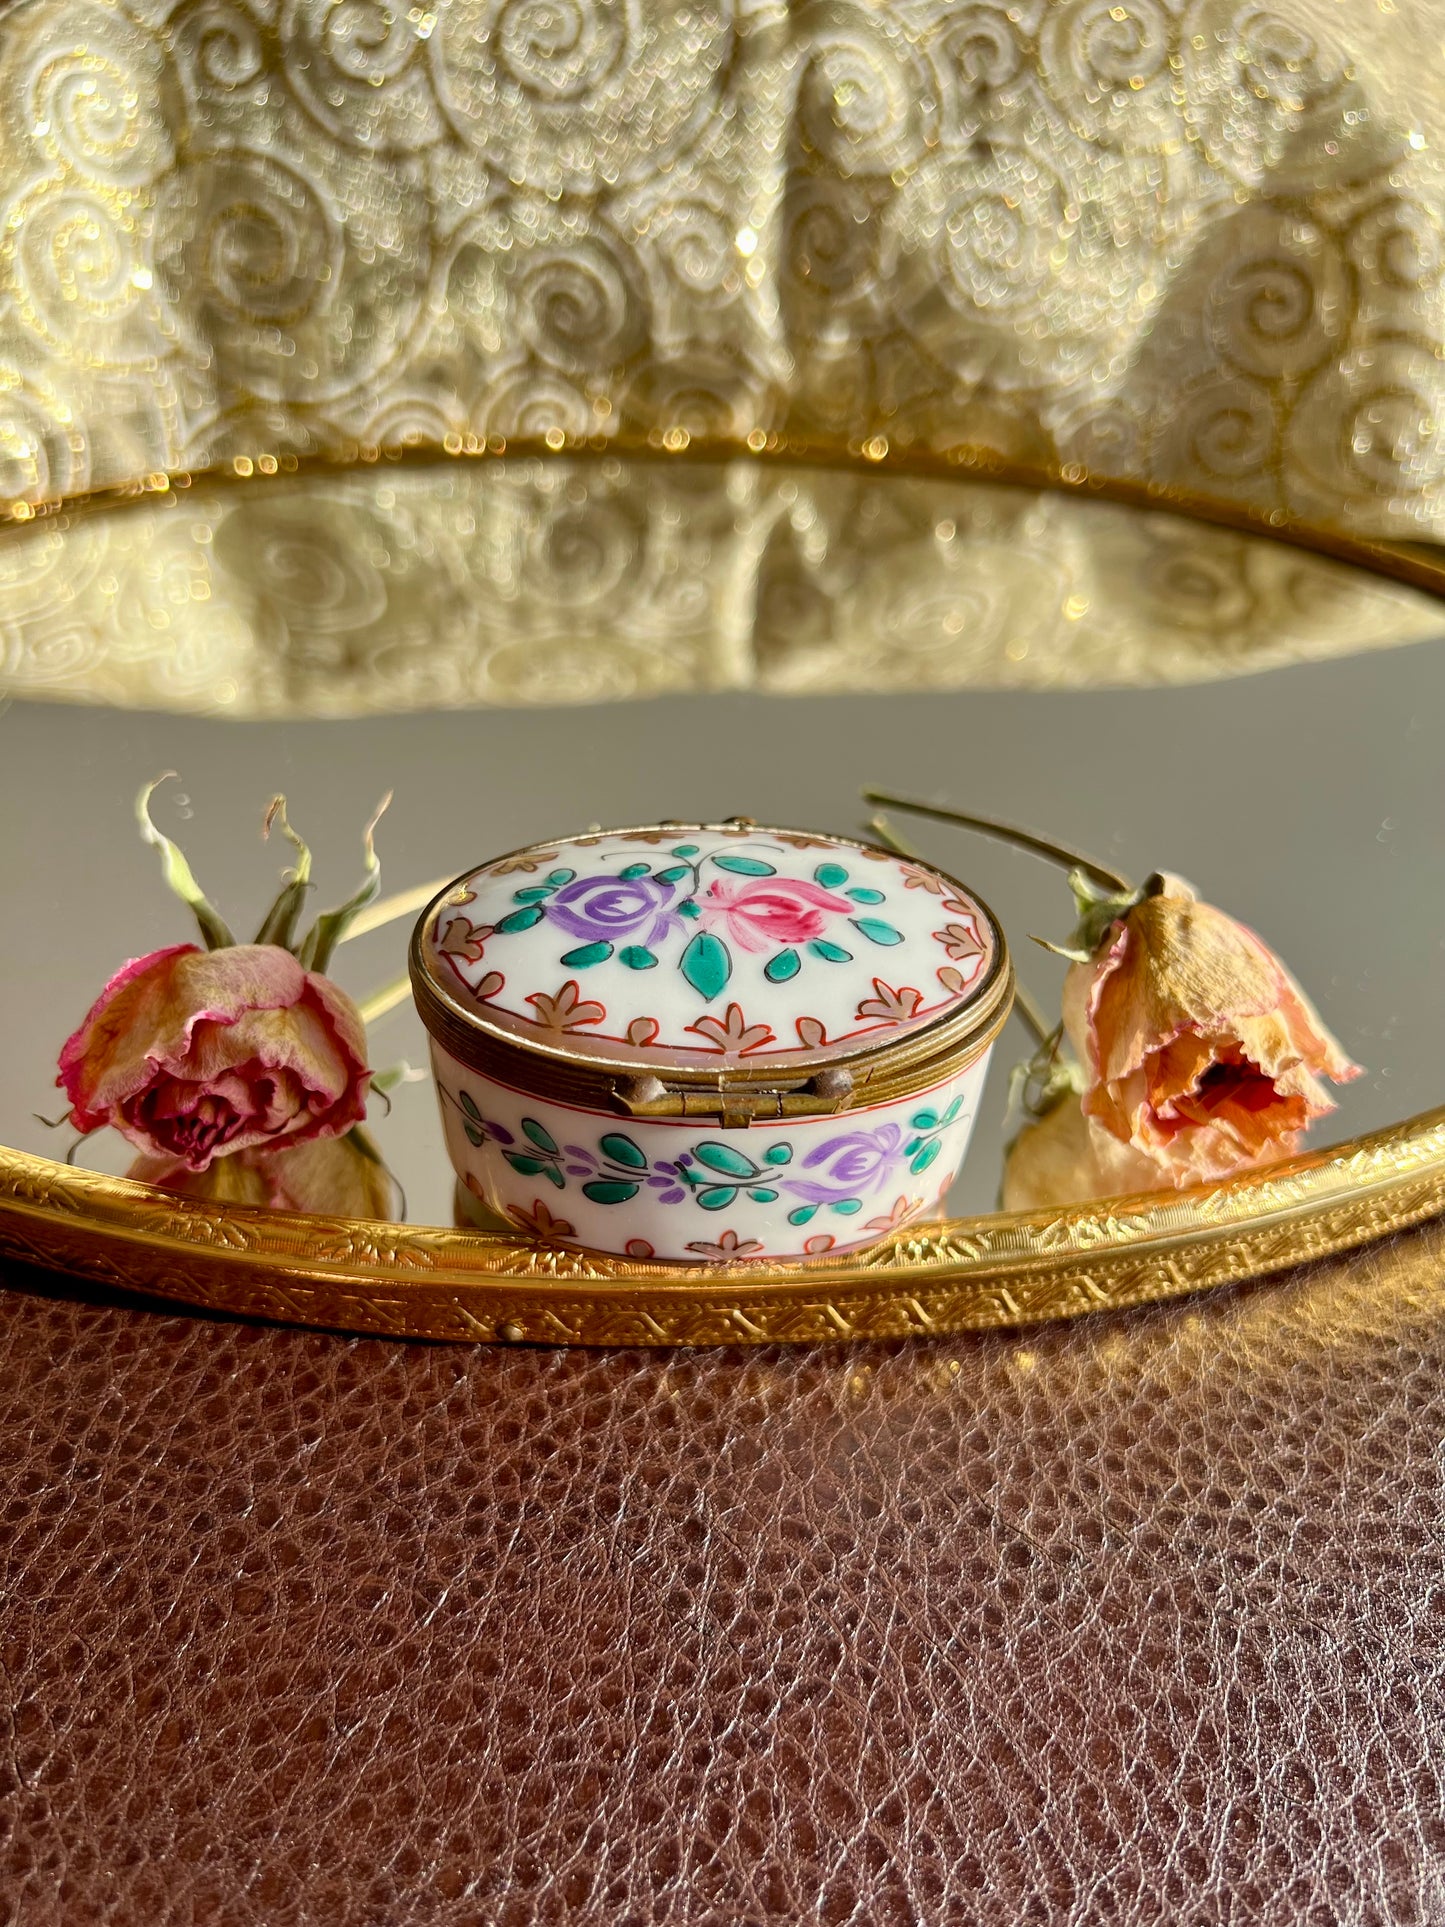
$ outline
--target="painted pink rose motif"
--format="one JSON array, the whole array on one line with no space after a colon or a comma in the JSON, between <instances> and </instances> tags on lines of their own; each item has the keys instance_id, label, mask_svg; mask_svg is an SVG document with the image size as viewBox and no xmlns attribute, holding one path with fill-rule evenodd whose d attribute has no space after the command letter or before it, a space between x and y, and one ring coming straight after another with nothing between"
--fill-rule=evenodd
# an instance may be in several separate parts
<instances>
[{"instance_id":1,"label":"painted pink rose motif","mask_svg":"<svg viewBox=\"0 0 1445 1927\"><path fill-rule=\"evenodd\" d=\"M110 1124L143 1152L175 1161L193 1173L205 1172L215 1156L343 1135L364 1118L369 1080L364 1028L356 1006L329 978L304 968L291 952L275 944L247 944L202 951L190 944L163 949L128 963L113 977L61 1053L58 1080L70 1098L72 1123L84 1134Z\"/></svg>"},{"instance_id":2,"label":"painted pink rose motif","mask_svg":"<svg viewBox=\"0 0 1445 1927\"><path fill-rule=\"evenodd\" d=\"M814 881L778 877L736 880L730 877L714 880L699 901L699 920L706 929L723 928L740 949L753 952L782 947L795 947L822 938L830 919L854 911L854 904Z\"/></svg>"}]
</instances>

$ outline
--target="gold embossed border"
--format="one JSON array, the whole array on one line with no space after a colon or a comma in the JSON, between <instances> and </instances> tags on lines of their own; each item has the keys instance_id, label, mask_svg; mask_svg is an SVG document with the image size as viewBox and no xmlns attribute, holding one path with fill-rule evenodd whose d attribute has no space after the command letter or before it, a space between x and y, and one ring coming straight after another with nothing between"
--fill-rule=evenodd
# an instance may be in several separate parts
<instances>
[{"instance_id":1,"label":"gold embossed border","mask_svg":"<svg viewBox=\"0 0 1445 1927\"><path fill-rule=\"evenodd\" d=\"M899 1236L851 1257L784 1266L746 1263L689 1272L534 1246L505 1235L375 1223L180 1202L149 1187L14 1152L0 1152L0 1254L165 1298L251 1317L352 1331L449 1340L668 1346L898 1337L1027 1324L1166 1299L1327 1256L1415 1224L1445 1209L1445 1106L1399 1127L1241 1179L1174 1196L1113 1200L1065 1210L961 1219Z\"/></svg>"}]
</instances>

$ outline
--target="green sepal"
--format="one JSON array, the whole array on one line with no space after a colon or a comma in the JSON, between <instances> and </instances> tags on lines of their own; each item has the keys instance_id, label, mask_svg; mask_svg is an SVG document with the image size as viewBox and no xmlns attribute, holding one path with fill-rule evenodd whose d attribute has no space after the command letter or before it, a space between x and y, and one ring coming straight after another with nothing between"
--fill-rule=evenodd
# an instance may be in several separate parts
<instances>
[{"instance_id":1,"label":"green sepal","mask_svg":"<svg viewBox=\"0 0 1445 1927\"><path fill-rule=\"evenodd\" d=\"M374 848L374 832L377 824L392 800L390 791L386 793L363 833L363 845L365 872L362 884L352 896L334 910L319 916L297 953L304 968L325 973L337 945L344 937L358 914L377 898L380 892L381 868Z\"/></svg>"},{"instance_id":2,"label":"green sepal","mask_svg":"<svg viewBox=\"0 0 1445 1927\"><path fill-rule=\"evenodd\" d=\"M1161 885L1162 879L1151 877L1143 887L1125 892L1108 889L1093 879L1083 869L1077 868L1069 873L1069 882L1075 901L1079 921L1065 946L1043 945L1075 961L1090 961L1102 946L1113 923L1126 916Z\"/></svg>"},{"instance_id":3,"label":"green sepal","mask_svg":"<svg viewBox=\"0 0 1445 1927\"><path fill-rule=\"evenodd\" d=\"M272 800L263 825L263 839L268 839L273 824L279 823L283 834L297 852L297 861L294 869L286 873L283 885L261 925L254 940L258 944L273 944L290 950L294 945L296 929L311 883L311 853L306 843L288 822L285 796L277 794Z\"/></svg>"},{"instance_id":4,"label":"green sepal","mask_svg":"<svg viewBox=\"0 0 1445 1927\"><path fill-rule=\"evenodd\" d=\"M207 949L212 950L235 945L235 939L228 926L203 893L179 847L156 828L151 818L149 809L150 799L159 784L175 776L175 772L169 771L142 788L137 801L136 812L143 840L161 851L164 880L173 893L190 908L195 917Z\"/></svg>"}]
</instances>

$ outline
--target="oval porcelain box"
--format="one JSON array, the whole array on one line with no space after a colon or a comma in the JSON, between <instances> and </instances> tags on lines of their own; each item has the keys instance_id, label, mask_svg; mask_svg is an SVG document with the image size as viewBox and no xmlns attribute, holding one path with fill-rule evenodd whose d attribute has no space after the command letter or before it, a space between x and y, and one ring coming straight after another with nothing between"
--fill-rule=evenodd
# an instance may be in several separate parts
<instances>
[{"instance_id":1,"label":"oval porcelain box","mask_svg":"<svg viewBox=\"0 0 1445 1927\"><path fill-rule=\"evenodd\" d=\"M1012 972L1003 933L988 908L959 883L932 868L843 838L770 829L737 818L721 825L673 825L591 833L518 851L480 866L443 891L421 916L410 951L413 991L428 1031L448 1148L461 1182L490 1209L534 1236L622 1256L694 1264L851 1251L935 1209L963 1162L993 1042L1013 1000Z\"/></svg>"}]
</instances>

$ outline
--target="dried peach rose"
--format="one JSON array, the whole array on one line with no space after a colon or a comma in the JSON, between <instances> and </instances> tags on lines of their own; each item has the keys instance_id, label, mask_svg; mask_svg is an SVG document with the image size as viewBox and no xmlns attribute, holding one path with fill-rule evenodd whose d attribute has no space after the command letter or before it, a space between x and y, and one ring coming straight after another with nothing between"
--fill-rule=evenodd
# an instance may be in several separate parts
<instances>
[{"instance_id":1,"label":"dried peach rose","mask_svg":"<svg viewBox=\"0 0 1445 1927\"><path fill-rule=\"evenodd\" d=\"M1073 964L1064 983L1064 1029L1084 1071L1082 1113L1116 1141L1150 1161L1157 1186L1185 1187L1267 1164L1296 1153L1310 1123L1336 1108L1322 1080L1345 1082L1360 1075L1283 965L1256 934L1199 898L1182 879L1160 876L1107 930L1088 961Z\"/></svg>"}]
</instances>

